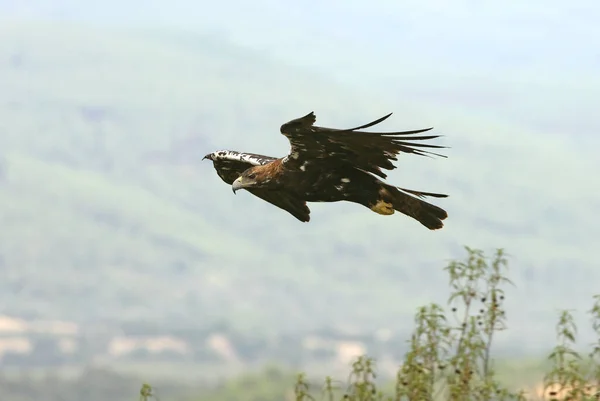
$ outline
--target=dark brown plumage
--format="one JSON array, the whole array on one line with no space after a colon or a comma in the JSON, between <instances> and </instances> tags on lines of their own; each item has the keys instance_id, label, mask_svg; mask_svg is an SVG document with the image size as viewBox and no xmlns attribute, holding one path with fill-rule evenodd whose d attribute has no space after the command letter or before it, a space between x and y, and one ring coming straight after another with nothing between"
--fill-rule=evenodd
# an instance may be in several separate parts
<instances>
[{"instance_id":1,"label":"dark brown plumage","mask_svg":"<svg viewBox=\"0 0 600 401\"><path fill-rule=\"evenodd\" d=\"M392 113L370 123L348 129L338 129L315 126L316 115L312 112L303 117L289 121L281 126L280 132L289 139L291 147L289 154L281 159L255 154L224 150L214 152L203 157L212 160L218 175L231 186L234 192L240 189L245 189L260 198L287 211L299 220L305 222L310 220L310 211L305 202L328 202L347 201L361 204L382 215L389 215L398 211L415 219L431 230L442 228L447 214L444 210L421 199L427 196L442 198L448 195L418 191L392 186L380 180L388 176L381 170L392 170L398 154L403 153L444 156L426 150L445 147L423 143L440 135L420 135L432 128L409 131L385 133L360 131L386 120Z\"/></svg>"}]
</instances>

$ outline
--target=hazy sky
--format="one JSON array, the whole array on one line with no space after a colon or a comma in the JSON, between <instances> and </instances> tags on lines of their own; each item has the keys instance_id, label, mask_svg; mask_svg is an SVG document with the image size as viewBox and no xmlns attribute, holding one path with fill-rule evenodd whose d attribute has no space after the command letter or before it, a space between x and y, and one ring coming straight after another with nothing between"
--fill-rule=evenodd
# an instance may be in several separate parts
<instances>
[{"instance_id":1,"label":"hazy sky","mask_svg":"<svg viewBox=\"0 0 600 401\"><path fill-rule=\"evenodd\" d=\"M600 3L595 1L452 1L380 1L334 0L326 2L311 0L300 2L270 0L242 1L145 0L122 1L40 0L0 0L0 15L10 18L50 18L154 29L166 26L187 32L212 33L227 37L234 42L259 51L259 55L284 61L291 65L307 67L329 77L364 87L372 86L388 95L402 98L407 92L397 91L397 84L410 85L413 77L419 77L416 87L428 82L434 102L449 94L444 101L451 104L456 96L463 95L461 83L471 91L479 85L484 96L506 95L504 109L486 106L472 114L497 115L499 121L515 122L519 118L535 120L527 102L528 94L540 90L548 91L545 106L533 105L531 110L543 109L547 127L564 127L563 136L573 137L583 132L597 144L600 117L595 115L600 86ZM557 159L533 164L522 149L521 158L540 179L563 171ZM584 146L574 141L573 148L582 159L598 164L593 146ZM507 142L523 140L518 131L506 132ZM520 202L524 196L512 187L511 196ZM502 82L511 82L510 93L502 93ZM478 101L478 96L471 96L474 100L456 99L466 105ZM459 135L454 135L452 144L460 149ZM445 88L450 77L455 87ZM598 196L593 187L587 197ZM547 166L555 168L550 174L544 170ZM559 121L549 120L554 113ZM477 165L481 169L497 167ZM469 152L466 146L461 151Z\"/></svg>"},{"instance_id":2,"label":"hazy sky","mask_svg":"<svg viewBox=\"0 0 600 401\"><path fill-rule=\"evenodd\" d=\"M379 66L388 57L421 67L424 62L434 63L429 68L476 70L501 65L520 67L531 65L552 70L595 71L600 67L600 3L592 0L576 1L539 0L521 1L482 1L460 0L451 2L439 0L422 1L412 0L400 2L388 0L369 1L335 0L324 2L309 0L301 2L270 0L242 1L207 1L175 0L171 1L141 0L120 1L40 0L0 0L0 9L7 15L51 16L61 18L131 25L135 24L168 25L187 30L214 31L228 35L235 41L310 65L351 69L367 65L374 59Z\"/></svg>"}]
</instances>

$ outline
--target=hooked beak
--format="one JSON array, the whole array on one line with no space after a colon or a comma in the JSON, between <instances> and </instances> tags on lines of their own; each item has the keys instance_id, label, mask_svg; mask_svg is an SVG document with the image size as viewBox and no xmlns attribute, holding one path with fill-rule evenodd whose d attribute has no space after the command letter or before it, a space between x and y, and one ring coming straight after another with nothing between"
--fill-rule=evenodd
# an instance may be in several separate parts
<instances>
[{"instance_id":1,"label":"hooked beak","mask_svg":"<svg viewBox=\"0 0 600 401\"><path fill-rule=\"evenodd\" d=\"M236 191L243 188L242 179L242 178L240 175L232 184L232 188L234 195L236 192Z\"/></svg>"}]
</instances>

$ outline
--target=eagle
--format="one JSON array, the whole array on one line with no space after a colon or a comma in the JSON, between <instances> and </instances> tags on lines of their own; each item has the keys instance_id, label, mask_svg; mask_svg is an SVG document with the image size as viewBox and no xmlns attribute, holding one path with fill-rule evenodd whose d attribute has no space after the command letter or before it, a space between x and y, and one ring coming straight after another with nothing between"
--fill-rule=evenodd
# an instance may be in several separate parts
<instances>
[{"instance_id":1,"label":"eagle","mask_svg":"<svg viewBox=\"0 0 600 401\"><path fill-rule=\"evenodd\" d=\"M381 215L392 215L396 211L415 219L430 230L443 228L443 220L447 218L447 212L441 208L422 200L427 197L445 198L449 195L400 188L383 182L387 176L381 169L390 170L396 168L392 163L401 152L423 156L433 155L447 157L425 149L447 147L423 142L440 137L440 135L421 135L433 128L396 132L370 132L362 130L380 123L390 117L392 113L366 124L354 128L340 129L315 126L316 117L313 111L306 115L282 124L279 131L287 138L291 147L288 155L280 158L251 153L228 150L218 150L204 156L202 160L209 159L221 179L232 187L233 192L243 189L260 198L286 211L302 222L310 222L310 211L306 202L331 202L346 201L360 204Z\"/></svg>"}]
</instances>

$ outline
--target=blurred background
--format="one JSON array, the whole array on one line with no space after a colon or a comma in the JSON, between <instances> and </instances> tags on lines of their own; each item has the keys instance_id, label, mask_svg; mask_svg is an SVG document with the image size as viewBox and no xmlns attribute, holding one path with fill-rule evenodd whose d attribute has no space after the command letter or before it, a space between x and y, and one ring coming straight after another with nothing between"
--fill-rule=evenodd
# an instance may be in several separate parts
<instances>
[{"instance_id":1,"label":"blurred background","mask_svg":"<svg viewBox=\"0 0 600 401\"><path fill-rule=\"evenodd\" d=\"M506 302L508 328L497 336L494 355L514 372L519 366L534 371L554 342L558 308L575 309L582 347L593 341L585 314L600 286L600 218L599 142L600 121L600 7L595 1L383 1L153 1L0 0L0 387L15 400L134 400L143 380L154 383L163 399L179 400L210 393L210 399L226 399L241 384L275 382L291 390L295 371L306 370L317 376L329 374L344 379L352 359L365 352L378 359L382 377L391 377L405 352L416 308L431 302L445 304L449 295L445 265L465 256L464 245L487 251L505 247L510 265ZM314 110L319 125L341 128L364 123L394 111L381 127L387 131L433 127L449 159L402 156L387 180L402 187L449 194L450 198L433 201L450 213L443 230L432 232L406 216L381 217L354 203L311 204L311 222L303 225L287 213L243 191L234 196L203 155L221 148L284 157L290 147L278 126ZM227 391L216 393L219 383L230 383Z\"/></svg>"}]
</instances>

